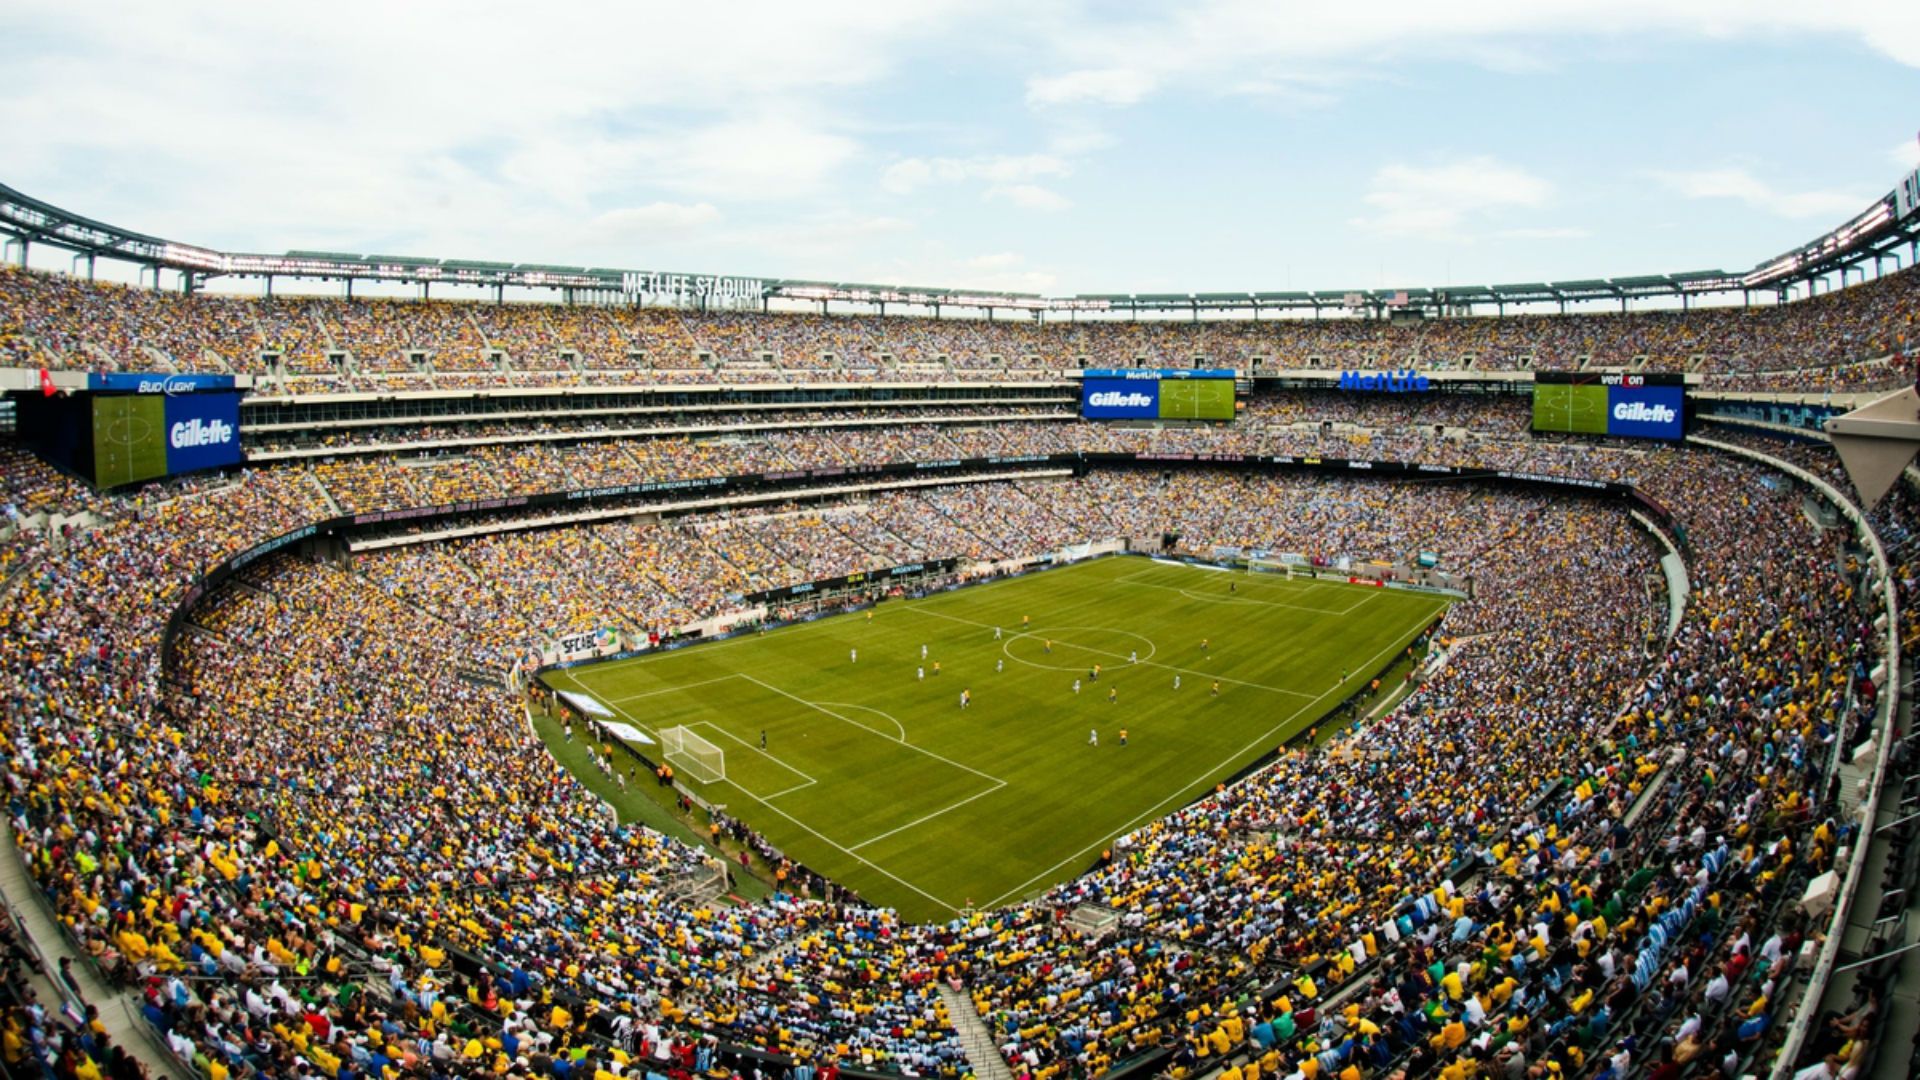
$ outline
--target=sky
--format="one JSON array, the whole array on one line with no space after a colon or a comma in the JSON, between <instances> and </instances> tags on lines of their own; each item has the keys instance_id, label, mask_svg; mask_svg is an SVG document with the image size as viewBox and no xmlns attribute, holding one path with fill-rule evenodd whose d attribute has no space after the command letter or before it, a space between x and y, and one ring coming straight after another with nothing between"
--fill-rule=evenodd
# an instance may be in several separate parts
<instances>
[{"instance_id":1,"label":"sky","mask_svg":"<svg viewBox=\"0 0 1920 1080\"><path fill-rule=\"evenodd\" d=\"M9 0L0 10L9 73L0 83L0 181L62 208L142 232L233 251L319 250L1067 294L1442 286L1746 268L1845 222L1920 163L1920 2L1640 0L1340 4L1206 0L1177 5L934 0L894 3L522 4L417 2L298 4Z\"/></svg>"}]
</instances>

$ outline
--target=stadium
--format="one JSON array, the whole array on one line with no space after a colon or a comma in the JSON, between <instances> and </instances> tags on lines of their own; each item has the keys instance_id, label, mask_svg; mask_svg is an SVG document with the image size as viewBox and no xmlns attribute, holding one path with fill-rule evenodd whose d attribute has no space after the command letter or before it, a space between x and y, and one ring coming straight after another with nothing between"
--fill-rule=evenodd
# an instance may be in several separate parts
<instances>
[{"instance_id":1,"label":"stadium","mask_svg":"<svg viewBox=\"0 0 1920 1080\"><path fill-rule=\"evenodd\" d=\"M1 662L7 705L5 1068L8 1076L1011 1078L1879 1077L1913 1075L1920 1024L1920 770L1910 726L1920 562L1920 169L1788 251L1748 267L1508 284L1222 292L1064 293L313 250L265 254L158 236L0 183Z\"/></svg>"}]
</instances>

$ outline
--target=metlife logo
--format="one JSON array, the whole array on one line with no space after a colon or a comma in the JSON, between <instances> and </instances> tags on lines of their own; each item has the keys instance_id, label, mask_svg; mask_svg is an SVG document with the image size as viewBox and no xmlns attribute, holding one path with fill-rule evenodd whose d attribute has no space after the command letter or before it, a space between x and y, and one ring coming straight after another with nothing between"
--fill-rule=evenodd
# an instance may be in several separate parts
<instances>
[{"instance_id":1,"label":"metlife logo","mask_svg":"<svg viewBox=\"0 0 1920 1080\"><path fill-rule=\"evenodd\" d=\"M1083 381L1082 415L1090 419L1149 419L1158 417L1159 409L1160 384L1156 381L1118 378L1088 378Z\"/></svg>"}]
</instances>

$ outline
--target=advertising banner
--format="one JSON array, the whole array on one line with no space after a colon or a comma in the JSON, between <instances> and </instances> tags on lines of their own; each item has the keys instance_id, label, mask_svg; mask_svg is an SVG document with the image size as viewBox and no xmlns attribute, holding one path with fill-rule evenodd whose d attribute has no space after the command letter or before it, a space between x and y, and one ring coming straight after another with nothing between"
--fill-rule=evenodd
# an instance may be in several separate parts
<instances>
[{"instance_id":1,"label":"advertising banner","mask_svg":"<svg viewBox=\"0 0 1920 1080\"><path fill-rule=\"evenodd\" d=\"M169 474L235 465L241 461L239 393L194 393L166 397L164 403L166 446L166 469Z\"/></svg>"},{"instance_id":2,"label":"advertising banner","mask_svg":"<svg viewBox=\"0 0 1920 1080\"><path fill-rule=\"evenodd\" d=\"M1088 378L1083 380L1082 415L1091 419L1158 419L1160 414L1160 383L1152 379Z\"/></svg>"},{"instance_id":3,"label":"advertising banner","mask_svg":"<svg viewBox=\"0 0 1920 1080\"><path fill-rule=\"evenodd\" d=\"M124 373L93 373L88 376L88 390L100 391L174 395L213 390L231 390L236 387L233 375L212 374L146 373Z\"/></svg>"}]
</instances>

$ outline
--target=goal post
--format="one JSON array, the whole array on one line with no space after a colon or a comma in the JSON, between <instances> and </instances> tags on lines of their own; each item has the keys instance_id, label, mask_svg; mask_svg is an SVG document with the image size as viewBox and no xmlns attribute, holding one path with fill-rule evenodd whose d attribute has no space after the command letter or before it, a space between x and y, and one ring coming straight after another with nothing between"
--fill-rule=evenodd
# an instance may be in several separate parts
<instances>
[{"instance_id":1,"label":"goal post","mask_svg":"<svg viewBox=\"0 0 1920 1080\"><path fill-rule=\"evenodd\" d=\"M1250 558L1245 562L1248 572L1275 574L1290 579L1297 577L1311 577L1311 568L1294 562L1263 558Z\"/></svg>"},{"instance_id":2,"label":"goal post","mask_svg":"<svg viewBox=\"0 0 1920 1080\"><path fill-rule=\"evenodd\" d=\"M659 732L666 761L697 781L709 784L726 780L725 758L724 751L716 745L683 726L675 726Z\"/></svg>"}]
</instances>

